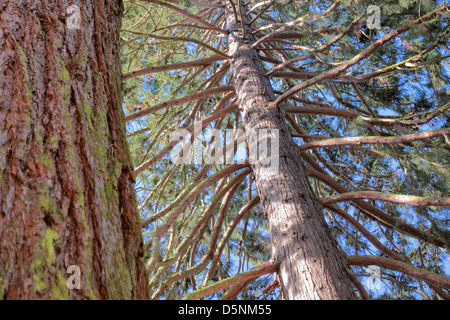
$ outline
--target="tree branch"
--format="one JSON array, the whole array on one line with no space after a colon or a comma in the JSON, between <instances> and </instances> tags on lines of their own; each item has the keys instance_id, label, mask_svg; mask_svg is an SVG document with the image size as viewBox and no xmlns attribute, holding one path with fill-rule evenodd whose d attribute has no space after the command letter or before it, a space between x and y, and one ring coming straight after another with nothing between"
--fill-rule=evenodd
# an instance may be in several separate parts
<instances>
[{"instance_id":1,"label":"tree branch","mask_svg":"<svg viewBox=\"0 0 450 320\"><path fill-rule=\"evenodd\" d=\"M210 89L181 98L169 101L143 109L137 112L130 114L125 117L125 121L131 121L136 119L150 114L165 108L168 108L179 105L189 102L197 100L213 95L220 93L234 91L234 86L224 86Z\"/></svg>"},{"instance_id":2,"label":"tree branch","mask_svg":"<svg viewBox=\"0 0 450 320\"><path fill-rule=\"evenodd\" d=\"M448 240L442 240L426 232L421 231L413 226L406 223L399 219L388 215L370 203L359 199L354 199L353 202L357 206L369 217L378 221L383 225L398 231L399 232L415 238L420 239L440 247L450 246ZM318 172L323 169L318 166L319 171L308 169L307 174L322 181L339 193L348 193L349 191L325 172Z\"/></svg>"},{"instance_id":3,"label":"tree branch","mask_svg":"<svg viewBox=\"0 0 450 320\"><path fill-rule=\"evenodd\" d=\"M433 283L440 286L445 288L450 289L450 278L439 274L433 273L411 265L407 263L395 260L389 258L368 256L350 256L346 258L349 265L376 265L381 267L390 269L398 271L409 275L418 279Z\"/></svg>"},{"instance_id":4,"label":"tree branch","mask_svg":"<svg viewBox=\"0 0 450 320\"><path fill-rule=\"evenodd\" d=\"M213 47L202 41L198 40L194 38L186 37L170 37L151 34L147 34L146 36L151 38L163 40L179 41L192 42L197 44L208 49L225 58L226 59L231 59L231 57L225 53Z\"/></svg>"},{"instance_id":5,"label":"tree branch","mask_svg":"<svg viewBox=\"0 0 450 320\"><path fill-rule=\"evenodd\" d=\"M343 138L329 139L318 141L311 142L303 144L297 147L302 151L309 149L324 147L344 145L350 145L373 144L391 144L408 143L414 141L426 139L440 136L444 136L450 134L450 129L439 129L437 130L433 130L427 131L395 137L370 136L368 137L349 137Z\"/></svg>"},{"instance_id":6,"label":"tree branch","mask_svg":"<svg viewBox=\"0 0 450 320\"><path fill-rule=\"evenodd\" d=\"M301 83L293 87L277 98L273 104L277 106L289 97L299 91L307 88L324 80L332 78L366 58L387 42L410 29L410 23L392 32L377 40L366 49L351 59L339 66L334 68L329 71ZM450 8L450 4L449 6L443 6L420 18L412 22L412 24L421 24L435 17L440 12Z\"/></svg>"},{"instance_id":7,"label":"tree branch","mask_svg":"<svg viewBox=\"0 0 450 320\"><path fill-rule=\"evenodd\" d=\"M179 141L184 137L180 137L178 140L174 140L154 157L151 159L143 163L137 168L135 169L134 174L135 177L141 173L146 169L161 159L172 150L175 145L179 143ZM202 130L210 123L215 120L225 115L230 112L234 111L237 107L236 105L232 105L215 113L202 121ZM193 125L186 129L190 134L194 133L195 125ZM196 136L192 137L195 138Z\"/></svg>"},{"instance_id":8,"label":"tree branch","mask_svg":"<svg viewBox=\"0 0 450 320\"><path fill-rule=\"evenodd\" d=\"M217 31L226 34L228 33L224 30L199 18L196 16L184 10L179 7L160 1L156 0L145 0L145 1L167 7L174 11L178 12L191 19L197 21L197 22L213 29Z\"/></svg>"},{"instance_id":9,"label":"tree branch","mask_svg":"<svg viewBox=\"0 0 450 320\"><path fill-rule=\"evenodd\" d=\"M348 192L328 197L320 201L324 205L328 205L337 202L351 200L361 199L365 199L385 201L397 203L408 204L416 206L450 206L450 198L437 198L425 197L413 196L397 194L388 194L380 192L374 191L359 191L355 192Z\"/></svg>"},{"instance_id":10,"label":"tree branch","mask_svg":"<svg viewBox=\"0 0 450 320\"><path fill-rule=\"evenodd\" d=\"M259 39L254 43L253 43L251 47L254 48L256 47L263 42L281 33L289 28L307 23L313 23L318 20L322 17L327 15L327 14L335 9L340 3L340 1L338 0L333 3L329 8L316 17L310 20L305 20L304 18L300 18L290 22L284 23L283 22L282 27L264 36Z\"/></svg>"},{"instance_id":11,"label":"tree branch","mask_svg":"<svg viewBox=\"0 0 450 320\"><path fill-rule=\"evenodd\" d=\"M161 72L175 70L180 70L200 66L208 65L212 63L217 61L224 60L224 57L218 55L214 55L210 57L203 59L192 61L174 64L170 64L168 65L151 67L136 71L134 71L123 75L124 80L138 76L151 74Z\"/></svg>"},{"instance_id":12,"label":"tree branch","mask_svg":"<svg viewBox=\"0 0 450 320\"><path fill-rule=\"evenodd\" d=\"M255 279L265 274L271 273L275 272L278 268L279 264L278 262L266 262L252 270L248 271L242 273L228 278L223 280L204 288L200 289L185 296L182 300L197 300L227 288L235 284L244 282L251 279Z\"/></svg>"},{"instance_id":13,"label":"tree branch","mask_svg":"<svg viewBox=\"0 0 450 320\"><path fill-rule=\"evenodd\" d=\"M203 282L204 285L210 280L222 253L225 247L225 246L241 219L260 201L259 196L256 196L251 200L243 207L241 208L239 212L234 218L227 229L224 235L215 252L214 257L210 266L210 270L206 276Z\"/></svg>"},{"instance_id":14,"label":"tree branch","mask_svg":"<svg viewBox=\"0 0 450 320\"><path fill-rule=\"evenodd\" d=\"M364 237L365 237L379 250L384 254L394 259L401 260L405 259L398 253L391 250L384 245L369 231L354 218L349 214L343 210L336 206L330 204L325 206L335 212L346 220L353 225L356 229L360 231Z\"/></svg>"}]
</instances>

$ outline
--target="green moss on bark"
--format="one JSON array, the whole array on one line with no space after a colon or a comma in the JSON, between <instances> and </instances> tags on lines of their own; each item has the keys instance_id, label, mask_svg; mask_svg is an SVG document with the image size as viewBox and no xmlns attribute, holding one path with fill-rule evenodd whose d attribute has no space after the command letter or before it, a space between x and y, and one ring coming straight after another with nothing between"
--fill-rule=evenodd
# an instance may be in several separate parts
<instances>
[{"instance_id":1,"label":"green moss on bark","mask_svg":"<svg viewBox=\"0 0 450 320\"><path fill-rule=\"evenodd\" d=\"M61 271L56 268L56 259L55 246L60 247L60 241L58 233L54 230L48 227L45 232L44 236L36 246L34 252L34 260L31 267L33 272L34 290L42 294L46 292L50 286L51 293L50 295L51 299L68 299L68 289L66 284L66 278L62 275Z\"/></svg>"}]
</instances>

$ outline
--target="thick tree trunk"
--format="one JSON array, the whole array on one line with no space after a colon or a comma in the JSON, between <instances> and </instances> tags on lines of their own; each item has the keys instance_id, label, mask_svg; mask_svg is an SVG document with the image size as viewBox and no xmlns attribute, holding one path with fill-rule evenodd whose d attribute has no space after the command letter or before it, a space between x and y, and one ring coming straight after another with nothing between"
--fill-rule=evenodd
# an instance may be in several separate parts
<instances>
[{"instance_id":1,"label":"thick tree trunk","mask_svg":"<svg viewBox=\"0 0 450 320\"><path fill-rule=\"evenodd\" d=\"M76 29L76 10L67 11L72 2L63 0L44 0L38 1L10 0L0 2L0 252L0 299L144 299L148 297L146 273L143 264L143 242L136 205L132 174L133 167L125 137L124 116L121 108L122 94L121 65L119 59L119 34L121 23L122 1L85 0L80 8L80 28ZM81 273L80 288L69 289L65 280L77 272L67 268L72 265L78 266ZM76 285L76 279L72 278L70 283Z\"/></svg>"},{"instance_id":2,"label":"thick tree trunk","mask_svg":"<svg viewBox=\"0 0 450 320\"><path fill-rule=\"evenodd\" d=\"M278 275L284 299L355 299L355 294L343 256L324 219L322 209L311 188L304 168L300 160L298 151L289 132L282 109L273 107L271 103L275 98L270 82L265 76L266 72L256 50L250 47L256 41L245 17L244 22L246 27L245 38L243 36L241 21L237 21L230 5L227 0L226 14L229 33L229 42L230 50L228 54L232 56L231 66L245 131L264 129L279 130L279 158L278 171L272 172L272 167L256 161L252 166L258 191L265 213L272 244L272 258L281 262ZM262 144L264 137L259 135L257 140L248 139L249 150L254 150L256 144Z\"/></svg>"}]
</instances>

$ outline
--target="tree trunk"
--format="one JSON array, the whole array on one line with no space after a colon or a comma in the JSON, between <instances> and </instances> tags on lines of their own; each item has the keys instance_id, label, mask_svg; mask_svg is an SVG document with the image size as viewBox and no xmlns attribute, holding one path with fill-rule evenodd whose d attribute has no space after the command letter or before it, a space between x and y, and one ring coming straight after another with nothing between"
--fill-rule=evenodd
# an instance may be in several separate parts
<instances>
[{"instance_id":1,"label":"tree trunk","mask_svg":"<svg viewBox=\"0 0 450 320\"><path fill-rule=\"evenodd\" d=\"M256 50L250 46L256 41L244 13L245 39L243 36L241 20L237 21L231 5L227 1L226 13L229 36L229 53L232 57L231 66L239 106L243 121L244 130L247 134L252 130L266 129L279 131L279 156L278 171L272 172L273 167L257 162L251 164L255 177L255 181L265 214L272 244L272 259L282 262L277 275L284 299L352 299L356 297L343 256L326 223L321 206L314 195L295 144L288 130L283 109L274 107L270 103L276 99L270 83L265 74L266 72ZM264 136L258 134L257 139L247 139L250 151L263 144Z\"/></svg>"},{"instance_id":2,"label":"tree trunk","mask_svg":"<svg viewBox=\"0 0 450 320\"><path fill-rule=\"evenodd\" d=\"M79 9L80 22L77 26L77 10L68 9L72 2L63 0L44 0L38 1L11 0L0 2L0 266L0 299L144 299L148 298L146 273L143 264L143 242L133 186L133 167L125 137L124 118L122 108L122 77L119 56L119 35L123 7L121 1L87 0ZM78 273L68 268L72 265L78 266L81 275L79 290L75 278L71 278L72 289L68 288L66 279Z\"/></svg>"}]
</instances>

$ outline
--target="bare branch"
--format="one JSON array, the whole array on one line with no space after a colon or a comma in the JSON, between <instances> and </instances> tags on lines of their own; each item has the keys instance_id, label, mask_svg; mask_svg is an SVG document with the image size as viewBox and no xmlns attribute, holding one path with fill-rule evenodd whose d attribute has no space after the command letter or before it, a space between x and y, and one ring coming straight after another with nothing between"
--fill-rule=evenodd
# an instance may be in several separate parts
<instances>
[{"instance_id":1,"label":"bare branch","mask_svg":"<svg viewBox=\"0 0 450 320\"><path fill-rule=\"evenodd\" d=\"M300 26L306 23L313 23L320 19L320 17L324 16L335 9L340 3L340 1L336 1L336 2L332 4L329 8L322 13L316 17L310 20L305 20L304 18L300 18L290 22L281 24L284 25L280 28L262 37L252 44L252 48L256 47L263 42L275 36L276 35L281 33L289 28L296 26Z\"/></svg>"},{"instance_id":2,"label":"bare branch","mask_svg":"<svg viewBox=\"0 0 450 320\"><path fill-rule=\"evenodd\" d=\"M205 66L224 59L224 57L218 55L214 55L208 58L192 61L186 62L161 66L151 67L125 74L123 75L124 80L138 76L152 74L160 72L175 70L180 70L200 66Z\"/></svg>"},{"instance_id":3,"label":"bare branch","mask_svg":"<svg viewBox=\"0 0 450 320\"><path fill-rule=\"evenodd\" d=\"M175 145L178 144L182 137L178 140L174 140L157 155L151 159L142 164L137 168L135 170L134 175L135 177L141 173L146 169L161 159L172 150ZM202 121L202 130L210 123L215 120L236 109L237 107L236 105L232 105L224 109L220 110ZM194 132L194 124L185 130L190 131L190 133Z\"/></svg>"},{"instance_id":4,"label":"bare branch","mask_svg":"<svg viewBox=\"0 0 450 320\"><path fill-rule=\"evenodd\" d=\"M194 38L186 37L173 37L163 36L151 34L147 34L146 36L151 38L164 40L179 41L192 42L197 44L212 51L221 56L227 59L231 59L231 57L225 53L207 44L207 43Z\"/></svg>"},{"instance_id":5,"label":"bare branch","mask_svg":"<svg viewBox=\"0 0 450 320\"><path fill-rule=\"evenodd\" d=\"M383 253L390 257L394 259L401 260L405 260L400 254L393 251L388 248L379 241L376 236L375 236L363 226L354 218L346 212L338 207L330 204L325 206L335 212L341 216L349 222L358 230L378 249Z\"/></svg>"},{"instance_id":6,"label":"bare branch","mask_svg":"<svg viewBox=\"0 0 450 320\"><path fill-rule=\"evenodd\" d=\"M376 265L381 267L390 269L398 271L409 275L418 279L433 283L440 286L445 288L450 289L450 278L439 274L433 273L411 265L407 263L387 258L382 257L364 256L350 256L346 258L349 265Z\"/></svg>"},{"instance_id":7,"label":"bare branch","mask_svg":"<svg viewBox=\"0 0 450 320\"><path fill-rule=\"evenodd\" d=\"M150 107L143 109L139 111L126 116L124 121L131 121L136 119L150 114L165 108L168 108L186 103L214 95L220 93L233 91L235 87L231 86L223 86L221 87L213 88L208 90L177 99L169 101Z\"/></svg>"},{"instance_id":8,"label":"bare branch","mask_svg":"<svg viewBox=\"0 0 450 320\"><path fill-rule=\"evenodd\" d=\"M369 217L378 221L382 224L399 232L415 238L423 240L440 247L450 246L449 242L438 238L428 233L418 229L411 225L404 222L404 221L388 215L370 203L359 199L352 199L353 203L358 207ZM307 169L307 175L316 178L322 181L339 193L349 193L349 191L325 172L319 167L317 168L323 171L321 172L311 169Z\"/></svg>"},{"instance_id":9,"label":"bare branch","mask_svg":"<svg viewBox=\"0 0 450 320\"><path fill-rule=\"evenodd\" d=\"M225 246L238 224L241 220L259 201L259 196L256 196L251 200L243 207L241 209L231 222L217 248L208 273L203 282L204 285L211 279L213 271L214 271L219 260L222 252L224 250Z\"/></svg>"},{"instance_id":10,"label":"bare branch","mask_svg":"<svg viewBox=\"0 0 450 320\"><path fill-rule=\"evenodd\" d=\"M199 2L193 1L194 4L200 6L200 7L209 8L223 8L224 6L223 4L217 3L213 3Z\"/></svg>"},{"instance_id":11,"label":"bare branch","mask_svg":"<svg viewBox=\"0 0 450 320\"><path fill-rule=\"evenodd\" d=\"M440 136L444 136L450 134L450 129L441 129L437 130L433 130L427 131L395 137L372 136L364 137L347 137L343 138L329 139L318 141L311 142L303 144L298 147L301 151L314 148L345 145L351 145L374 144L393 144L408 143L414 141L426 139Z\"/></svg>"},{"instance_id":12,"label":"bare branch","mask_svg":"<svg viewBox=\"0 0 450 320\"><path fill-rule=\"evenodd\" d=\"M265 274L272 273L278 269L279 263L275 262L266 262L257 267L252 270L245 272L223 280L204 288L200 289L185 296L182 300L193 300L200 299L204 297L212 294L227 288L235 284L244 282L250 279L255 279Z\"/></svg>"},{"instance_id":13,"label":"bare branch","mask_svg":"<svg viewBox=\"0 0 450 320\"><path fill-rule=\"evenodd\" d=\"M145 0L145 1L156 4L164 6L171 9L172 10L180 13L187 17L192 19L199 23L209 27L213 29L222 33L226 34L228 33L224 30L199 18L196 16L178 7L161 1L155 0Z\"/></svg>"},{"instance_id":14,"label":"bare branch","mask_svg":"<svg viewBox=\"0 0 450 320\"><path fill-rule=\"evenodd\" d=\"M333 203L343 201L361 199L365 199L385 201L397 203L408 204L418 206L450 206L450 198L437 198L425 197L413 196L397 194L388 194L380 192L374 191L360 191L356 192L349 192L331 196L320 201L323 205L327 205Z\"/></svg>"},{"instance_id":15,"label":"bare branch","mask_svg":"<svg viewBox=\"0 0 450 320\"><path fill-rule=\"evenodd\" d=\"M285 111L289 113L305 114L314 115L322 115L337 116L342 117L348 119L355 119L360 115L354 112L342 109L338 109L331 107L284 107Z\"/></svg>"}]
</instances>

